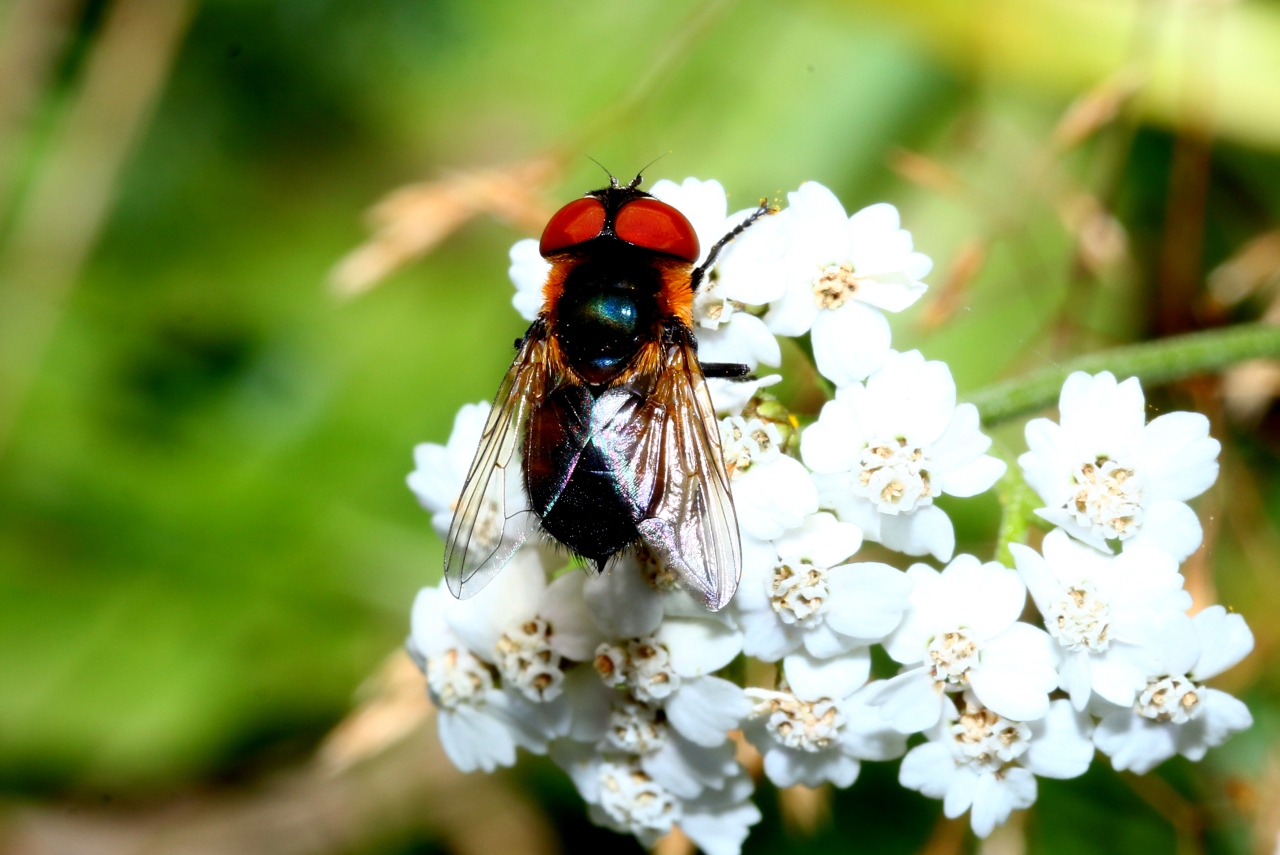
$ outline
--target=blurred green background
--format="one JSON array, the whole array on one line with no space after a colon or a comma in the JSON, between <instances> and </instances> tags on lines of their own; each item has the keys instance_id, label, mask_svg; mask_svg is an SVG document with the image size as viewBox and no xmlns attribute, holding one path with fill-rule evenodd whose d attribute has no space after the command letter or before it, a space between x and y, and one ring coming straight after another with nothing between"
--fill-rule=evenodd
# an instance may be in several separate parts
<instances>
[{"instance_id":1,"label":"blurred green background","mask_svg":"<svg viewBox=\"0 0 1280 855\"><path fill-rule=\"evenodd\" d=\"M740 208L814 178L833 188L850 209L891 200L935 266L927 299L896 322L895 346L949 361L963 392L1086 351L1244 320L1280 321L1280 3L1175 0L958 0L470 3L435 0L3 0L0 20L0 853L578 851L635 844L587 826L568 782L534 758L509 775L461 779L447 767L419 715L421 689L395 657L415 590L439 579L441 545L403 482L415 442L446 440L458 406L491 396L523 324L510 306L507 249L560 203L602 182L589 154L625 176L665 153L648 176L719 178ZM1278 367L1263 362L1148 393L1153 405L1206 411L1225 444L1223 482L1198 502L1208 543L1185 569L1200 604L1220 600L1246 614L1259 648L1220 684L1249 701L1258 724L1198 765L1175 762L1144 780L1115 775L1100 759L1084 780L1042 783L1040 804L985 847L1004 852L1272 852L1280 829L1280 677L1270 665L1280 596ZM961 852L979 847L932 802L898 788L895 764L874 764L834 803L760 789L765 818L747 852L804 844L814 851ZM989 554L999 506L989 497L949 505L964 549ZM1021 450L1020 423L996 430L1006 456Z\"/></svg>"}]
</instances>

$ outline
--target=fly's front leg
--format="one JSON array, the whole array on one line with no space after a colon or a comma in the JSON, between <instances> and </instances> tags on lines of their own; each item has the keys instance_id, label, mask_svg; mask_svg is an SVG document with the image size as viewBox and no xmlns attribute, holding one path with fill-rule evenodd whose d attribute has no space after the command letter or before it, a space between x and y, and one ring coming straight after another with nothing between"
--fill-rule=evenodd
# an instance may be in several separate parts
<instances>
[{"instance_id":1,"label":"fly's front leg","mask_svg":"<svg viewBox=\"0 0 1280 855\"><path fill-rule=\"evenodd\" d=\"M739 235L766 215L776 213L777 209L770 206L766 200L762 199L758 208L741 223L717 241L710 250L704 263L695 269L691 275L691 288L696 292L709 273L716 262L721 251Z\"/></svg>"},{"instance_id":2,"label":"fly's front leg","mask_svg":"<svg viewBox=\"0 0 1280 855\"><path fill-rule=\"evenodd\" d=\"M735 363L701 363L702 373L706 378L725 379L737 382L745 382L757 379L752 373L749 365Z\"/></svg>"}]
</instances>

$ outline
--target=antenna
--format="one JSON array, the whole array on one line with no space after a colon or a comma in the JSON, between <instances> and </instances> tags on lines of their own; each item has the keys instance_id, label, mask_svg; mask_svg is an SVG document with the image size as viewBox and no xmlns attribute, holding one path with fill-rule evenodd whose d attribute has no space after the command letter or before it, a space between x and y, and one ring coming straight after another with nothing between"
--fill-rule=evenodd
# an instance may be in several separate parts
<instances>
[{"instance_id":1,"label":"antenna","mask_svg":"<svg viewBox=\"0 0 1280 855\"><path fill-rule=\"evenodd\" d=\"M617 188L620 186L618 180L610 170L593 157L589 155L584 155L603 170L609 176L611 188Z\"/></svg>"},{"instance_id":2,"label":"antenna","mask_svg":"<svg viewBox=\"0 0 1280 855\"><path fill-rule=\"evenodd\" d=\"M652 160L642 168L628 185L627 189L636 189L642 181L644 172L648 170L651 166L672 152L669 151L660 155Z\"/></svg>"}]
</instances>

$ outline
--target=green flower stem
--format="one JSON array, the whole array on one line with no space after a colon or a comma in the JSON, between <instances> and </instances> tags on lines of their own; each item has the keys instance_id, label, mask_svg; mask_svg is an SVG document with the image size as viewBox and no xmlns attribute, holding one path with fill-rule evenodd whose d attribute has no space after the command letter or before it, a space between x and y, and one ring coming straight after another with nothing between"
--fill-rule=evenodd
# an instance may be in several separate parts
<instances>
[{"instance_id":1,"label":"green flower stem","mask_svg":"<svg viewBox=\"0 0 1280 855\"><path fill-rule=\"evenodd\" d=\"M995 560L1008 567L1014 567L1013 556L1008 546L1013 543L1027 544L1031 523L1042 522L1033 512L1044 504L1022 477L1021 470L1015 461L1009 461L1006 455L1002 455L1009 466L997 485L997 493L1001 506L1001 518L996 541Z\"/></svg>"},{"instance_id":2,"label":"green flower stem","mask_svg":"<svg viewBox=\"0 0 1280 855\"><path fill-rule=\"evenodd\" d=\"M1108 370L1121 379L1137 375L1145 386L1161 384L1202 372L1214 371L1245 360L1257 358L1280 358L1280 327L1258 324L1249 324L1194 333L1089 354L1023 376L979 389L964 399L978 407L984 425L989 426L1055 404L1067 375L1078 370L1093 373Z\"/></svg>"}]
</instances>

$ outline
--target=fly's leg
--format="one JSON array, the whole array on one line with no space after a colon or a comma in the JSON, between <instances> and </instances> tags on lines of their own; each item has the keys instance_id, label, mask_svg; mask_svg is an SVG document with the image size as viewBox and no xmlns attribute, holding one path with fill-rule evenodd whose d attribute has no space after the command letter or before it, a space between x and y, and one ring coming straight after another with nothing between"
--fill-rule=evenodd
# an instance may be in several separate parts
<instances>
[{"instance_id":1,"label":"fly's leg","mask_svg":"<svg viewBox=\"0 0 1280 855\"><path fill-rule=\"evenodd\" d=\"M757 379L751 372L751 368L747 364L727 363L701 363L703 374L706 378L726 379L737 382L745 382Z\"/></svg>"},{"instance_id":2,"label":"fly's leg","mask_svg":"<svg viewBox=\"0 0 1280 855\"><path fill-rule=\"evenodd\" d=\"M692 272L691 279L691 288L696 292L716 262L719 254L734 239L764 216L768 214L775 213L777 209L771 207L763 198L758 207L750 216L715 243L708 254L706 261Z\"/></svg>"}]
</instances>

